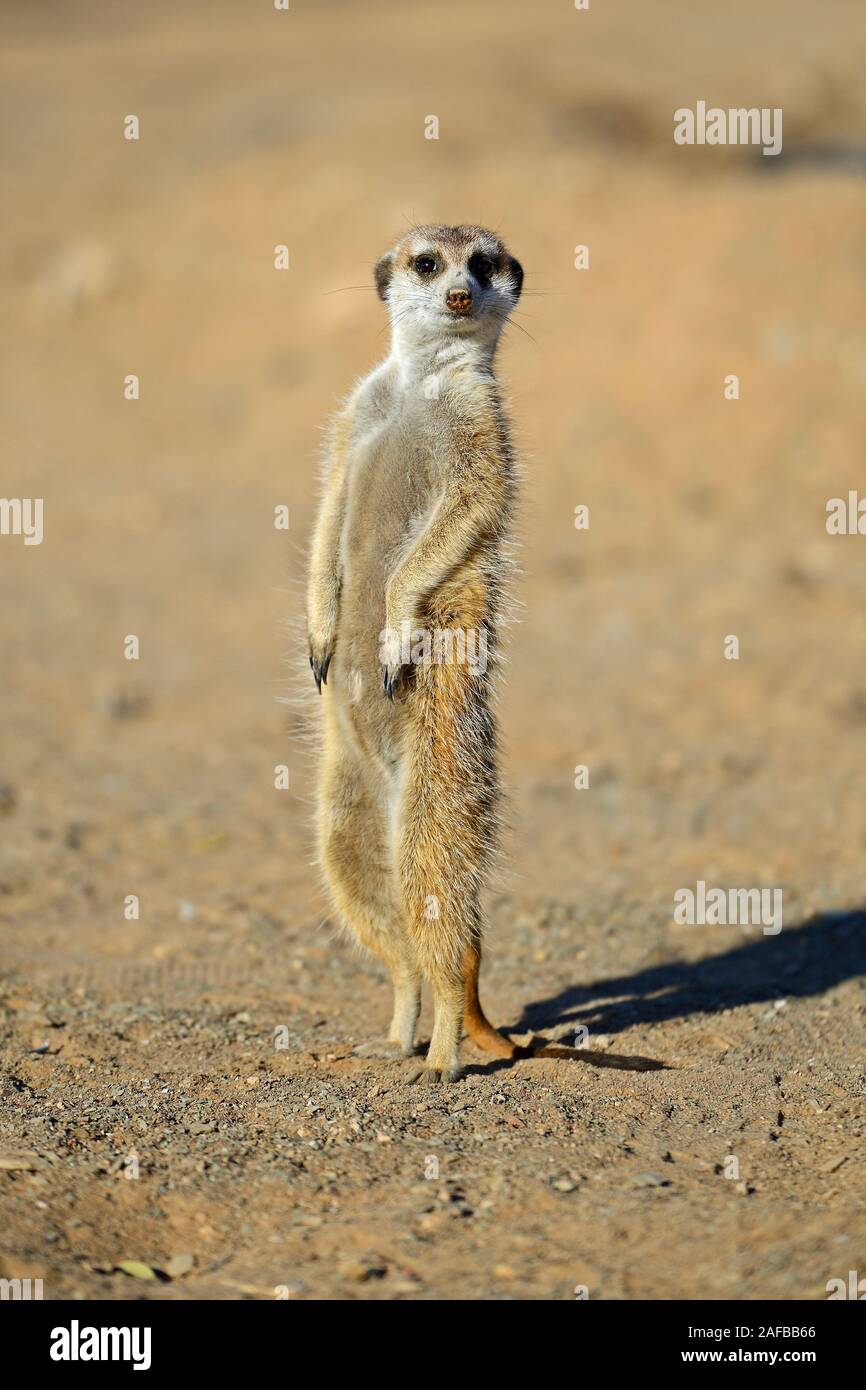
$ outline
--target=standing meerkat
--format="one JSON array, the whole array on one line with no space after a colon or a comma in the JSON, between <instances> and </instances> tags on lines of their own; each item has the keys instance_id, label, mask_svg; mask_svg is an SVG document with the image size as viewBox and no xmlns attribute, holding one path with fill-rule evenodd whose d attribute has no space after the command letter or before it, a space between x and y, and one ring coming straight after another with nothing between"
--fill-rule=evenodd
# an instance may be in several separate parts
<instances>
[{"instance_id":1,"label":"standing meerkat","mask_svg":"<svg viewBox=\"0 0 866 1390\"><path fill-rule=\"evenodd\" d=\"M485 1017L477 996L483 922L480 897L496 842L499 789L489 660L495 656L515 495L515 465L492 362L500 334L521 293L523 270L496 235L478 226L415 227L376 263L375 284L392 320L390 355L356 386L332 426L325 491L314 532L308 586L309 659L323 702L324 740L318 808L319 855L337 912L363 945L386 961L394 987L394 1014L387 1039L358 1049L367 1056L412 1056L423 978L433 986L434 1026L425 1064L411 1067L407 1080L452 1081L459 1073L458 1049L463 1024L476 1045L503 1057L526 1053L496 1031Z\"/></svg>"}]
</instances>

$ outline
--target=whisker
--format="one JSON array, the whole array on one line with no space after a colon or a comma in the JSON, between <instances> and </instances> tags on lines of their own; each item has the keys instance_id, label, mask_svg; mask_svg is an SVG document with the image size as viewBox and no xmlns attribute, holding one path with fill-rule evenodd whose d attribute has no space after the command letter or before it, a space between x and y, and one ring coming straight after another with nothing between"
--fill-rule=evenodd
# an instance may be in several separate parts
<instances>
[{"instance_id":1,"label":"whisker","mask_svg":"<svg viewBox=\"0 0 866 1390\"><path fill-rule=\"evenodd\" d=\"M524 334L536 347L540 346L535 338L522 325L511 318L505 323L505 329L512 327L516 328Z\"/></svg>"},{"instance_id":2,"label":"whisker","mask_svg":"<svg viewBox=\"0 0 866 1390\"><path fill-rule=\"evenodd\" d=\"M342 287L329 291L322 292L325 297L338 293L357 290L370 290L375 292L375 286L371 284L369 285L363 285Z\"/></svg>"}]
</instances>

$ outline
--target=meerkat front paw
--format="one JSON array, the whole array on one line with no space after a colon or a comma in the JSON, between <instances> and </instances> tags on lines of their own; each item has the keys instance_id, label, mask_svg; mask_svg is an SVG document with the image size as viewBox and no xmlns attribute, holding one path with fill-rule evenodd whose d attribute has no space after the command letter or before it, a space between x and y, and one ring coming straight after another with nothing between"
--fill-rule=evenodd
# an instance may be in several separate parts
<instances>
[{"instance_id":1,"label":"meerkat front paw","mask_svg":"<svg viewBox=\"0 0 866 1390\"><path fill-rule=\"evenodd\" d=\"M380 635L380 659L383 669L383 687L385 695L392 700L397 692L404 683L412 662L413 643L421 636L421 628L411 609L391 603L386 610L386 627Z\"/></svg>"},{"instance_id":2,"label":"meerkat front paw","mask_svg":"<svg viewBox=\"0 0 866 1390\"><path fill-rule=\"evenodd\" d=\"M309 641L310 652L309 657L310 666L316 683L317 689L321 695L321 686L327 683L327 677L333 654L333 640L316 641L311 637Z\"/></svg>"},{"instance_id":3,"label":"meerkat front paw","mask_svg":"<svg viewBox=\"0 0 866 1390\"><path fill-rule=\"evenodd\" d=\"M381 636L380 645L380 660L383 671L383 690L388 699L393 700L398 689L401 685L405 669L406 653L399 628L391 626L390 622Z\"/></svg>"},{"instance_id":4,"label":"meerkat front paw","mask_svg":"<svg viewBox=\"0 0 866 1390\"><path fill-rule=\"evenodd\" d=\"M405 669L402 665L393 665L385 664L383 668L383 686L384 692L389 700L393 700L402 683Z\"/></svg>"}]
</instances>

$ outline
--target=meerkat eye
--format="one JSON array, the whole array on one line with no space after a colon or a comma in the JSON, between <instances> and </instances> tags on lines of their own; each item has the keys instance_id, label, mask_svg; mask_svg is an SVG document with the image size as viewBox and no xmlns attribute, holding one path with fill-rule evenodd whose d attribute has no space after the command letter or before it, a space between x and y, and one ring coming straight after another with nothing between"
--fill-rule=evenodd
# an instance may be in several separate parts
<instances>
[{"instance_id":1,"label":"meerkat eye","mask_svg":"<svg viewBox=\"0 0 866 1390\"><path fill-rule=\"evenodd\" d=\"M437 263L434 257L427 255L418 255L414 261L414 267L418 274L422 276L429 276L435 273L437 269Z\"/></svg>"},{"instance_id":2,"label":"meerkat eye","mask_svg":"<svg viewBox=\"0 0 866 1390\"><path fill-rule=\"evenodd\" d=\"M485 255L476 252L469 260L468 265L469 270L480 283L488 282L495 268L491 259Z\"/></svg>"}]
</instances>

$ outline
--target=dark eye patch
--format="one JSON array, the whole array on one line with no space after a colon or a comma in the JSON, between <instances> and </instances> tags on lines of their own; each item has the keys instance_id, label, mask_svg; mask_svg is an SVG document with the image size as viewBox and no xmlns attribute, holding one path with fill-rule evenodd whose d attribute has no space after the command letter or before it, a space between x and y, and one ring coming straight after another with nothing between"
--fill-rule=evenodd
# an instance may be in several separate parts
<instances>
[{"instance_id":1,"label":"dark eye patch","mask_svg":"<svg viewBox=\"0 0 866 1390\"><path fill-rule=\"evenodd\" d=\"M414 268L419 275L424 276L430 276L436 273L439 267L435 257L426 254L422 254L415 257L413 262Z\"/></svg>"},{"instance_id":2,"label":"dark eye patch","mask_svg":"<svg viewBox=\"0 0 866 1390\"><path fill-rule=\"evenodd\" d=\"M468 268L474 277L482 284L488 283L495 269L495 265L491 258L480 252L472 255L468 262Z\"/></svg>"}]
</instances>

